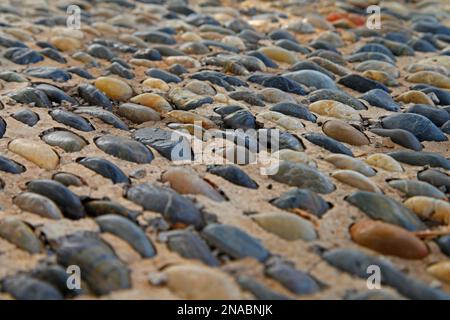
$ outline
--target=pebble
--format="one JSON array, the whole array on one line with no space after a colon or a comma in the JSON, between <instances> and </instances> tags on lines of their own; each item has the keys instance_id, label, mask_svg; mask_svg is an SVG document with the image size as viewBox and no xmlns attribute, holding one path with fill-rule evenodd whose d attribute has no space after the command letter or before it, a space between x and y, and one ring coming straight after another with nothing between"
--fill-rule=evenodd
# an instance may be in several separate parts
<instances>
[{"instance_id":1,"label":"pebble","mask_svg":"<svg viewBox=\"0 0 450 320\"><path fill-rule=\"evenodd\" d=\"M439 170L435 169L426 169L417 173L417 178L422 181L424 181L433 185L439 189L448 193L450 190L450 176L443 172Z\"/></svg>"},{"instance_id":2,"label":"pebble","mask_svg":"<svg viewBox=\"0 0 450 320\"><path fill-rule=\"evenodd\" d=\"M448 139L442 131L437 127L427 118L421 115L416 114L412 113L405 113L401 114L394 114L386 117L381 120L382 128L391 129L403 129L408 131L415 135L419 141L447 141Z\"/></svg>"},{"instance_id":3,"label":"pebble","mask_svg":"<svg viewBox=\"0 0 450 320\"><path fill-rule=\"evenodd\" d=\"M216 256L212 253L210 249L202 238L196 233L192 231L188 230L173 230L175 231L170 231L163 234L163 237L166 238L168 248L172 251L176 252L186 259L194 259L199 260L206 264L210 266L219 266L220 263Z\"/></svg>"},{"instance_id":4,"label":"pebble","mask_svg":"<svg viewBox=\"0 0 450 320\"><path fill-rule=\"evenodd\" d=\"M407 259L422 259L428 255L428 250L426 245L418 238L410 232L391 224L379 221L363 220L352 225L350 229L352 240L362 246L367 247L382 254L395 256Z\"/></svg>"},{"instance_id":5,"label":"pebble","mask_svg":"<svg viewBox=\"0 0 450 320\"><path fill-rule=\"evenodd\" d=\"M294 64L297 60L297 59L296 55L292 52L277 46L271 46L267 47L263 47L259 49L259 51L269 58L281 63Z\"/></svg>"},{"instance_id":6,"label":"pebble","mask_svg":"<svg viewBox=\"0 0 450 320\"><path fill-rule=\"evenodd\" d=\"M117 166L113 163L105 159L97 157L85 157L79 158L77 160L78 163L91 170L106 178L110 179L114 183L124 183L128 184L130 181L126 174Z\"/></svg>"},{"instance_id":7,"label":"pebble","mask_svg":"<svg viewBox=\"0 0 450 320\"><path fill-rule=\"evenodd\" d=\"M138 104L130 103L123 103L117 107L116 113L120 116L126 118L134 123L139 124L150 121L159 121L161 118L159 114L152 109Z\"/></svg>"},{"instance_id":8,"label":"pebble","mask_svg":"<svg viewBox=\"0 0 450 320\"><path fill-rule=\"evenodd\" d=\"M290 241L300 240L311 241L316 239L317 235L311 222L294 214L288 213L272 213L259 213L251 216L252 219L263 229L278 236L283 239Z\"/></svg>"},{"instance_id":9,"label":"pebble","mask_svg":"<svg viewBox=\"0 0 450 320\"><path fill-rule=\"evenodd\" d=\"M334 80L336 78L334 74L318 64L316 62L307 60L305 61L300 61L294 64L290 69L291 71L308 70L314 70L322 73L326 75L330 78Z\"/></svg>"},{"instance_id":10,"label":"pebble","mask_svg":"<svg viewBox=\"0 0 450 320\"><path fill-rule=\"evenodd\" d=\"M362 132L357 129L353 126L343 121L337 120L330 120L325 122L322 126L322 131L328 136L339 141L352 145L359 146L364 145L368 145L370 142L367 136Z\"/></svg>"},{"instance_id":11,"label":"pebble","mask_svg":"<svg viewBox=\"0 0 450 320\"><path fill-rule=\"evenodd\" d=\"M446 261L444 261L434 264L427 268L427 272L435 277L440 280L446 283L450 283L450 262Z\"/></svg>"},{"instance_id":12,"label":"pebble","mask_svg":"<svg viewBox=\"0 0 450 320\"><path fill-rule=\"evenodd\" d=\"M327 89L322 89L311 92L308 96L308 98L311 103L323 100L333 100L349 106L356 110L365 110L367 109L364 104L359 101L359 100L344 92L343 91Z\"/></svg>"},{"instance_id":13,"label":"pebble","mask_svg":"<svg viewBox=\"0 0 450 320\"><path fill-rule=\"evenodd\" d=\"M147 237L142 229L130 220L119 215L113 214L107 214L96 218L95 221L99 225L101 232L105 232L113 234L118 237L124 240L144 258L150 258L156 255L156 250L151 242Z\"/></svg>"},{"instance_id":14,"label":"pebble","mask_svg":"<svg viewBox=\"0 0 450 320\"><path fill-rule=\"evenodd\" d=\"M112 113L99 107L80 107L75 110L75 113L80 114L85 114L96 118L104 122L105 123L109 124L116 128L127 131L129 130L128 126L118 117Z\"/></svg>"},{"instance_id":15,"label":"pebble","mask_svg":"<svg viewBox=\"0 0 450 320\"><path fill-rule=\"evenodd\" d=\"M378 193L382 193L378 186L368 178L362 174L356 171L343 169L345 170L338 170L332 173L331 176L336 179L343 183L354 187L360 190Z\"/></svg>"},{"instance_id":16,"label":"pebble","mask_svg":"<svg viewBox=\"0 0 450 320\"><path fill-rule=\"evenodd\" d=\"M22 138L18 138L11 141L8 145L8 150L20 156L33 163L41 168L48 170L54 169L58 166L59 162L59 157L57 153L49 146L43 142Z\"/></svg>"},{"instance_id":17,"label":"pebble","mask_svg":"<svg viewBox=\"0 0 450 320\"><path fill-rule=\"evenodd\" d=\"M15 174L19 174L26 171L26 168L21 164L15 161L4 156L0 156L0 170L4 172Z\"/></svg>"},{"instance_id":18,"label":"pebble","mask_svg":"<svg viewBox=\"0 0 450 320\"><path fill-rule=\"evenodd\" d=\"M150 78L148 78L142 82L142 84L150 88L157 89L165 92L170 90L170 86L167 83L160 79L148 77Z\"/></svg>"},{"instance_id":19,"label":"pebble","mask_svg":"<svg viewBox=\"0 0 450 320\"><path fill-rule=\"evenodd\" d=\"M150 108L154 109L157 112L161 114L165 114L173 109L172 107L164 98L157 94L151 93L143 93L132 98L129 100L133 103L143 105Z\"/></svg>"},{"instance_id":20,"label":"pebble","mask_svg":"<svg viewBox=\"0 0 450 320\"><path fill-rule=\"evenodd\" d=\"M69 111L62 109L55 109L49 113L53 120L63 124L81 131L88 132L95 130L91 123L86 119Z\"/></svg>"},{"instance_id":21,"label":"pebble","mask_svg":"<svg viewBox=\"0 0 450 320\"><path fill-rule=\"evenodd\" d=\"M66 186L82 186L85 184L80 177L77 176L73 174L65 172L56 172L52 177L52 179Z\"/></svg>"},{"instance_id":22,"label":"pebble","mask_svg":"<svg viewBox=\"0 0 450 320\"><path fill-rule=\"evenodd\" d=\"M50 39L50 43L59 50L64 52L69 51L74 51L80 48L81 44L79 40L75 38L62 36L55 36Z\"/></svg>"},{"instance_id":23,"label":"pebble","mask_svg":"<svg viewBox=\"0 0 450 320\"><path fill-rule=\"evenodd\" d=\"M396 100L402 102L406 104L411 103L418 104L422 104L434 106L434 103L432 99L427 95L424 92L416 90L410 90L396 97Z\"/></svg>"},{"instance_id":24,"label":"pebble","mask_svg":"<svg viewBox=\"0 0 450 320\"><path fill-rule=\"evenodd\" d=\"M244 231L234 226L217 224L209 224L202 230L202 236L204 237L208 244L227 254L233 258L238 259L245 257L252 257L260 261L265 261L270 255L269 251L262 245L260 241L256 239Z\"/></svg>"},{"instance_id":25,"label":"pebble","mask_svg":"<svg viewBox=\"0 0 450 320\"><path fill-rule=\"evenodd\" d=\"M256 299L261 300L290 300L290 298L275 291L258 281L250 277L245 276L241 275L236 280L243 290L250 291L254 295Z\"/></svg>"},{"instance_id":26,"label":"pebble","mask_svg":"<svg viewBox=\"0 0 450 320\"><path fill-rule=\"evenodd\" d=\"M67 152L76 152L81 150L88 144L85 139L70 131L66 130L55 130L51 129L43 132L41 138L44 142L51 146L58 147L62 149Z\"/></svg>"},{"instance_id":27,"label":"pebble","mask_svg":"<svg viewBox=\"0 0 450 320\"><path fill-rule=\"evenodd\" d=\"M362 73L362 77L363 76L367 78L381 83L389 87L393 86L395 87L399 86L399 84L397 80L387 73L383 71L373 70L367 70Z\"/></svg>"},{"instance_id":28,"label":"pebble","mask_svg":"<svg viewBox=\"0 0 450 320\"><path fill-rule=\"evenodd\" d=\"M309 111L307 107L303 105L290 102L283 102L273 105L269 110L281 113L289 116L298 118L312 122L316 122L316 117Z\"/></svg>"},{"instance_id":29,"label":"pebble","mask_svg":"<svg viewBox=\"0 0 450 320\"><path fill-rule=\"evenodd\" d=\"M349 74L339 79L338 83L346 87L354 90L358 92L365 93L369 91L377 89L382 90L386 92L390 91L385 85L377 81L372 80L357 74Z\"/></svg>"},{"instance_id":30,"label":"pebble","mask_svg":"<svg viewBox=\"0 0 450 320\"><path fill-rule=\"evenodd\" d=\"M32 104L36 106L36 107L51 108L52 106L49 99L46 94L42 91L31 87L26 87L28 88L21 89L10 94L11 98L20 103L27 104Z\"/></svg>"},{"instance_id":31,"label":"pebble","mask_svg":"<svg viewBox=\"0 0 450 320\"><path fill-rule=\"evenodd\" d=\"M353 157L353 154L351 150L343 144L325 135L318 133L307 133L302 135L305 139L312 143L321 147L333 153L344 154Z\"/></svg>"},{"instance_id":32,"label":"pebble","mask_svg":"<svg viewBox=\"0 0 450 320\"><path fill-rule=\"evenodd\" d=\"M208 183L192 171L180 168L173 168L168 170L161 175L161 182L168 182L171 188L181 194L196 194L203 195L215 201L225 201L222 195Z\"/></svg>"},{"instance_id":33,"label":"pebble","mask_svg":"<svg viewBox=\"0 0 450 320\"><path fill-rule=\"evenodd\" d=\"M401 165L392 157L386 154L380 153L376 153L367 157L366 162L367 163L372 166L377 167L390 172L403 172L403 169Z\"/></svg>"},{"instance_id":34,"label":"pebble","mask_svg":"<svg viewBox=\"0 0 450 320\"><path fill-rule=\"evenodd\" d=\"M285 209L287 210L296 208L308 211L318 217L322 216L330 209L330 205L320 196L316 193L312 191L305 189L294 188L284 193L279 197L272 200L271 201L272 204L281 209Z\"/></svg>"},{"instance_id":35,"label":"pebble","mask_svg":"<svg viewBox=\"0 0 450 320\"><path fill-rule=\"evenodd\" d=\"M198 95L205 96L212 96L216 95L216 91L212 86L205 82L197 80L190 80L185 86L186 89Z\"/></svg>"},{"instance_id":36,"label":"pebble","mask_svg":"<svg viewBox=\"0 0 450 320\"><path fill-rule=\"evenodd\" d=\"M369 131L383 137L389 137L391 141L400 145L406 148L411 149L415 151L421 151L423 147L418 139L410 132L403 129L388 129L376 128Z\"/></svg>"},{"instance_id":37,"label":"pebble","mask_svg":"<svg viewBox=\"0 0 450 320\"><path fill-rule=\"evenodd\" d=\"M371 70L381 71L387 73L390 77L394 78L398 78L400 75L400 73L398 69L390 63L382 61L374 60L368 60L358 64L355 68L355 70L361 72L361 73L366 71Z\"/></svg>"},{"instance_id":38,"label":"pebble","mask_svg":"<svg viewBox=\"0 0 450 320\"><path fill-rule=\"evenodd\" d=\"M334 154L328 156L324 158L324 160L331 163L336 167L340 169L351 170L358 172L368 177L374 176L376 175L376 171L365 163L364 161L351 157L347 155L339 154Z\"/></svg>"},{"instance_id":39,"label":"pebble","mask_svg":"<svg viewBox=\"0 0 450 320\"><path fill-rule=\"evenodd\" d=\"M113 59L116 55L108 48L107 47L100 44L92 44L92 45L88 47L87 52L92 56L100 59L104 59L109 61Z\"/></svg>"},{"instance_id":40,"label":"pebble","mask_svg":"<svg viewBox=\"0 0 450 320\"><path fill-rule=\"evenodd\" d=\"M286 161L281 161L278 165L274 167L275 173L269 176L276 181L301 188L304 188L319 193L327 194L334 191L335 187L328 177L319 171L309 166L303 164Z\"/></svg>"},{"instance_id":41,"label":"pebble","mask_svg":"<svg viewBox=\"0 0 450 320\"><path fill-rule=\"evenodd\" d=\"M440 167L449 171L450 167L450 161L444 157L437 153L428 152L404 151L396 151L388 154L391 157L400 162L416 166L423 166L427 165L431 167Z\"/></svg>"},{"instance_id":42,"label":"pebble","mask_svg":"<svg viewBox=\"0 0 450 320\"><path fill-rule=\"evenodd\" d=\"M314 88L315 90L320 89L337 89L333 79L322 73L314 70L299 70L301 71L296 71L284 74L285 77L310 88Z\"/></svg>"},{"instance_id":43,"label":"pebble","mask_svg":"<svg viewBox=\"0 0 450 320\"><path fill-rule=\"evenodd\" d=\"M57 220L63 218L62 213L54 202L48 198L39 194L30 192L24 192L13 198L13 203L17 206L22 210L30 212L41 216L46 218L53 219Z\"/></svg>"},{"instance_id":44,"label":"pebble","mask_svg":"<svg viewBox=\"0 0 450 320\"><path fill-rule=\"evenodd\" d=\"M273 111L266 111L268 112L263 112L259 113L257 118L266 120L267 121L271 122L280 127L283 129L295 131L293 130L299 130L304 129L304 127L302 123L297 119L293 117L287 116L282 113Z\"/></svg>"},{"instance_id":45,"label":"pebble","mask_svg":"<svg viewBox=\"0 0 450 320\"><path fill-rule=\"evenodd\" d=\"M446 89L450 89L450 80L448 77L438 73L431 71L420 71L408 76L405 78L408 82L415 83L420 83L427 84L441 88Z\"/></svg>"},{"instance_id":46,"label":"pebble","mask_svg":"<svg viewBox=\"0 0 450 320\"><path fill-rule=\"evenodd\" d=\"M382 108L389 111L399 111L400 109L400 105L396 103L390 95L386 92L380 89L374 89L367 92L362 96L359 98L366 101L371 105L375 107Z\"/></svg>"},{"instance_id":47,"label":"pebble","mask_svg":"<svg viewBox=\"0 0 450 320\"><path fill-rule=\"evenodd\" d=\"M169 92L169 97L171 101L178 109L183 110L190 110L198 108L205 104L210 104L214 102L213 98L209 97L204 97L196 94L190 91L179 88L175 88Z\"/></svg>"},{"instance_id":48,"label":"pebble","mask_svg":"<svg viewBox=\"0 0 450 320\"><path fill-rule=\"evenodd\" d=\"M332 100L320 100L309 105L309 110L323 116L333 117L334 118L353 121L360 121L360 116L358 112L354 109L349 106L339 102Z\"/></svg>"},{"instance_id":49,"label":"pebble","mask_svg":"<svg viewBox=\"0 0 450 320\"><path fill-rule=\"evenodd\" d=\"M23 65L27 65L37 63L44 60L44 58L42 55L35 51L27 48L14 47L9 49L8 49L4 52L3 56L7 59L17 64Z\"/></svg>"},{"instance_id":50,"label":"pebble","mask_svg":"<svg viewBox=\"0 0 450 320\"><path fill-rule=\"evenodd\" d=\"M278 160L287 161L295 163L299 163L307 165L312 167L316 169L317 165L314 160L309 157L306 153L288 149L281 149L271 154L273 158Z\"/></svg>"},{"instance_id":51,"label":"pebble","mask_svg":"<svg viewBox=\"0 0 450 320\"><path fill-rule=\"evenodd\" d=\"M182 299L202 299L237 300L242 298L242 296L238 286L232 278L218 269L215 269L204 266L190 265L173 265L164 270L164 273L167 277L167 285L172 291Z\"/></svg>"},{"instance_id":52,"label":"pebble","mask_svg":"<svg viewBox=\"0 0 450 320\"><path fill-rule=\"evenodd\" d=\"M305 295L312 294L316 293L321 290L318 282L310 275L302 271L297 269L291 265L287 263L279 261L275 261L275 262L267 267L265 273L270 277L277 281L290 291L298 295Z\"/></svg>"},{"instance_id":53,"label":"pebble","mask_svg":"<svg viewBox=\"0 0 450 320\"><path fill-rule=\"evenodd\" d=\"M29 76L39 78L48 79L52 80L56 82L65 82L71 79L72 77L69 73L61 69L54 67L32 67L25 70L24 73Z\"/></svg>"},{"instance_id":54,"label":"pebble","mask_svg":"<svg viewBox=\"0 0 450 320\"><path fill-rule=\"evenodd\" d=\"M191 147L189 141L181 136L171 131L164 130L156 128L144 128L138 130L133 134L133 138L141 142L146 145L150 146L155 149L163 156L168 159L172 161L179 160L192 160L192 152Z\"/></svg>"},{"instance_id":55,"label":"pebble","mask_svg":"<svg viewBox=\"0 0 450 320\"><path fill-rule=\"evenodd\" d=\"M38 123L40 119L38 115L32 111L28 109L22 109L10 115L14 118L14 119L28 125L28 126L32 127L37 123Z\"/></svg>"},{"instance_id":56,"label":"pebble","mask_svg":"<svg viewBox=\"0 0 450 320\"><path fill-rule=\"evenodd\" d=\"M414 213L397 201L387 196L377 193L365 191L358 191L345 198L346 201L358 208L373 219L378 219L388 223L391 223L399 226L407 230L412 231L420 230L425 228L424 224L414 215Z\"/></svg>"},{"instance_id":57,"label":"pebble","mask_svg":"<svg viewBox=\"0 0 450 320\"><path fill-rule=\"evenodd\" d=\"M189 111L179 110L172 110L165 115L169 118L175 120L178 122L194 124L200 124L203 128L208 129L216 128L217 126L214 122L207 118L199 115L195 113Z\"/></svg>"},{"instance_id":58,"label":"pebble","mask_svg":"<svg viewBox=\"0 0 450 320\"><path fill-rule=\"evenodd\" d=\"M88 286L91 291L96 295L105 295L113 291L128 289L131 287L131 281L129 271L125 264L118 258L112 248L102 240L94 237L87 237L77 234L63 239L56 249L57 259L58 263L66 267L73 265L78 265L80 269L85 271L82 275L82 279Z\"/></svg>"},{"instance_id":59,"label":"pebble","mask_svg":"<svg viewBox=\"0 0 450 320\"><path fill-rule=\"evenodd\" d=\"M102 107L108 110L112 110L112 104L108 97L101 91L94 86L90 84L83 84L79 86L78 87L78 93L81 98L86 102L92 105L97 105Z\"/></svg>"},{"instance_id":60,"label":"pebble","mask_svg":"<svg viewBox=\"0 0 450 320\"><path fill-rule=\"evenodd\" d=\"M179 224L177 223L192 225L197 228L200 228L204 226L203 218L200 211L191 200L182 196L173 190L168 188L150 184L138 184L128 189L126 195L128 199L144 208L144 209L161 213L168 222L172 224Z\"/></svg>"},{"instance_id":61,"label":"pebble","mask_svg":"<svg viewBox=\"0 0 450 320\"><path fill-rule=\"evenodd\" d=\"M175 75L164 70L159 69L155 68L151 68L146 71L145 72L146 75L154 78L159 79L167 83L177 83L181 82L181 78Z\"/></svg>"},{"instance_id":62,"label":"pebble","mask_svg":"<svg viewBox=\"0 0 450 320\"><path fill-rule=\"evenodd\" d=\"M385 275L382 281L386 284L393 287L401 294L411 299L424 299L449 300L450 296L446 293L438 289L430 287L427 285L407 275L400 271L391 263L376 257L370 256L358 250L345 248L339 248L326 252L323 257L328 263L337 268L344 271L364 279L366 279L367 272L367 267L371 265L376 265L380 267L381 273Z\"/></svg>"},{"instance_id":63,"label":"pebble","mask_svg":"<svg viewBox=\"0 0 450 320\"><path fill-rule=\"evenodd\" d=\"M44 179L39 179L30 181L27 185L27 190L41 195L46 197L53 201L58 207L61 211L65 217L72 219L79 219L85 217L85 211L81 202L77 195L75 194L62 184L56 181Z\"/></svg>"},{"instance_id":64,"label":"pebble","mask_svg":"<svg viewBox=\"0 0 450 320\"><path fill-rule=\"evenodd\" d=\"M439 200L434 197L423 195L418 195L410 198L405 201L404 205L416 214L422 219L434 221L442 224L449 225L450 223L450 207L449 203L443 200Z\"/></svg>"},{"instance_id":65,"label":"pebble","mask_svg":"<svg viewBox=\"0 0 450 320\"><path fill-rule=\"evenodd\" d=\"M257 183L244 171L237 166L233 165L212 165L207 167L207 172L221 177L230 182L236 185L252 189L256 189L259 187Z\"/></svg>"},{"instance_id":66,"label":"pebble","mask_svg":"<svg viewBox=\"0 0 450 320\"><path fill-rule=\"evenodd\" d=\"M26 224L17 218L10 217L0 220L0 237L10 242L19 248L28 252L31 254L41 253L44 247L32 229Z\"/></svg>"},{"instance_id":67,"label":"pebble","mask_svg":"<svg viewBox=\"0 0 450 320\"><path fill-rule=\"evenodd\" d=\"M416 104L406 109L407 114L408 113L412 113L421 115L427 118L432 122L438 127L440 127L448 121L450 120L450 113L446 112L445 110L439 109L433 106L430 106L422 104Z\"/></svg>"},{"instance_id":68,"label":"pebble","mask_svg":"<svg viewBox=\"0 0 450 320\"><path fill-rule=\"evenodd\" d=\"M239 110L235 112L228 115L223 118L224 124L228 127L234 129L241 129L245 130L250 129L255 129L256 127L256 120L252 113L246 110Z\"/></svg>"},{"instance_id":69,"label":"pebble","mask_svg":"<svg viewBox=\"0 0 450 320\"><path fill-rule=\"evenodd\" d=\"M21 300L63 300L64 298L62 294L59 290L49 283L45 281L28 276L22 275L17 275L17 276L6 278L3 283L4 291L10 294L14 299Z\"/></svg>"},{"instance_id":70,"label":"pebble","mask_svg":"<svg viewBox=\"0 0 450 320\"><path fill-rule=\"evenodd\" d=\"M74 105L78 105L78 103L75 99L68 95L62 90L54 86L46 84L40 84L36 86L36 90L37 89L45 93L50 100L50 101L55 103L60 104L64 101L66 101L71 104Z\"/></svg>"},{"instance_id":71,"label":"pebble","mask_svg":"<svg viewBox=\"0 0 450 320\"><path fill-rule=\"evenodd\" d=\"M97 147L106 153L118 158L124 160L136 163L150 163L154 157L151 151L143 144L137 141L127 138L118 136L110 135L105 135L95 139L95 143Z\"/></svg>"},{"instance_id":72,"label":"pebble","mask_svg":"<svg viewBox=\"0 0 450 320\"><path fill-rule=\"evenodd\" d=\"M129 85L125 82L121 80L115 78L109 77L98 77L94 83L96 88L100 90L110 98L115 100L124 101L130 99L133 94L133 91Z\"/></svg>"}]
</instances>

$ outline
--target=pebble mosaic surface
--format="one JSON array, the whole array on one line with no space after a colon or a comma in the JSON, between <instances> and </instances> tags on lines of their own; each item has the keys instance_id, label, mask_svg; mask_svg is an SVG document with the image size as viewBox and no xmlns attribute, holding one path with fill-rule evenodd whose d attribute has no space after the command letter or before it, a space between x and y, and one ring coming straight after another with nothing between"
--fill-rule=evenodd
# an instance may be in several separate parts
<instances>
[{"instance_id":1,"label":"pebble mosaic surface","mask_svg":"<svg viewBox=\"0 0 450 320\"><path fill-rule=\"evenodd\" d=\"M216 0L2 0L0 12L0 299L450 299L450 290L450 60L450 1L308 0L247 1ZM278 149L271 145L269 157L280 160L275 170L264 175L258 153L249 146L261 137L244 130L278 135ZM200 161L190 162L194 141L216 147ZM373 4L381 8L380 29L366 27L373 17L365 10ZM381 271L381 289L370 290L367 280L374 265ZM81 289L67 285L73 267L81 272ZM248 163L213 163L232 155L244 155ZM179 147L185 163L180 164L170 157ZM66 23L76 23L79 8L79 30ZM234 128L231 138L223 133Z\"/></svg>"}]
</instances>

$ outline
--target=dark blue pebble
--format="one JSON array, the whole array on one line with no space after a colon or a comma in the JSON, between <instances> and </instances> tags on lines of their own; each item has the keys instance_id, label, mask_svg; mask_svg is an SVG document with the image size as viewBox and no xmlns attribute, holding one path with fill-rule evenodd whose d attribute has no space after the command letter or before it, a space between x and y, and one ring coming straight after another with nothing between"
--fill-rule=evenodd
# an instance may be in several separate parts
<instances>
[{"instance_id":1,"label":"dark blue pebble","mask_svg":"<svg viewBox=\"0 0 450 320\"><path fill-rule=\"evenodd\" d=\"M258 51L251 51L247 53L250 56L256 57L257 58L263 62L266 66L266 67L273 68L277 68L278 66L275 62L262 53Z\"/></svg>"},{"instance_id":2,"label":"dark blue pebble","mask_svg":"<svg viewBox=\"0 0 450 320\"><path fill-rule=\"evenodd\" d=\"M113 62L107 69L108 71L121 77L127 79L133 79L134 77L134 73L130 70L124 67L120 64L117 62Z\"/></svg>"},{"instance_id":3,"label":"dark blue pebble","mask_svg":"<svg viewBox=\"0 0 450 320\"><path fill-rule=\"evenodd\" d=\"M182 81L179 77L166 71L159 69L156 68L152 68L145 71L145 74L151 77L160 79L166 82L167 83L178 83Z\"/></svg>"},{"instance_id":4,"label":"dark blue pebble","mask_svg":"<svg viewBox=\"0 0 450 320\"><path fill-rule=\"evenodd\" d=\"M144 59L153 61L157 61L162 59L161 55L158 50L153 49L149 48L147 49L143 49L138 51L133 54L133 57L139 59Z\"/></svg>"},{"instance_id":5,"label":"dark blue pebble","mask_svg":"<svg viewBox=\"0 0 450 320\"><path fill-rule=\"evenodd\" d=\"M359 98L366 101L371 105L375 107L377 107L385 109L389 111L399 111L400 109L400 105L394 101L390 95L386 92L382 90L378 89L374 89L367 92L362 96Z\"/></svg>"},{"instance_id":6,"label":"dark blue pebble","mask_svg":"<svg viewBox=\"0 0 450 320\"><path fill-rule=\"evenodd\" d=\"M83 84L78 87L78 93L82 99L86 102L91 105L96 105L101 106L106 109L108 110L112 110L112 104L108 97L94 86L90 84Z\"/></svg>"},{"instance_id":7,"label":"dark blue pebble","mask_svg":"<svg viewBox=\"0 0 450 320\"><path fill-rule=\"evenodd\" d=\"M407 109L406 110L407 113L413 113L418 114L424 116L434 123L436 126L440 127L446 122L450 120L450 114L447 112L445 110L430 106L421 104L417 104L412 106Z\"/></svg>"},{"instance_id":8,"label":"dark blue pebble","mask_svg":"<svg viewBox=\"0 0 450 320\"><path fill-rule=\"evenodd\" d=\"M70 80L71 78L71 74L61 69L53 67L31 67L33 68L29 68L24 71L27 75L39 78L50 79L54 81L60 82L64 82Z\"/></svg>"},{"instance_id":9,"label":"dark blue pebble","mask_svg":"<svg viewBox=\"0 0 450 320\"><path fill-rule=\"evenodd\" d=\"M58 88L54 86L47 84L40 84L36 86L36 89L43 91L51 101L56 103L59 104L63 102L61 101L66 101L73 105L77 105L78 103L74 98L66 94L65 92Z\"/></svg>"},{"instance_id":10,"label":"dark blue pebble","mask_svg":"<svg viewBox=\"0 0 450 320\"><path fill-rule=\"evenodd\" d=\"M381 282L396 289L401 294L409 298L421 300L450 300L450 295L438 289L429 286L413 278L406 275L395 267L388 261L367 255L361 251L353 249L341 248L343 249L335 249L327 252L323 255L323 259L333 266L341 270L367 280L367 271L369 266L375 265L379 267L382 275Z\"/></svg>"},{"instance_id":11,"label":"dark blue pebble","mask_svg":"<svg viewBox=\"0 0 450 320\"><path fill-rule=\"evenodd\" d=\"M60 63L65 63L67 62L65 58L56 50L51 48L46 48L42 50L39 53L51 59Z\"/></svg>"},{"instance_id":12,"label":"dark blue pebble","mask_svg":"<svg viewBox=\"0 0 450 320\"><path fill-rule=\"evenodd\" d=\"M75 74L85 79L92 80L90 79L94 79L94 77L87 71L81 68L77 67L70 67L72 68L68 68L66 71L70 73Z\"/></svg>"},{"instance_id":13,"label":"dark blue pebble","mask_svg":"<svg viewBox=\"0 0 450 320\"><path fill-rule=\"evenodd\" d=\"M291 116L309 121L314 123L316 122L316 118L309 110L306 106L289 102L281 102L274 105L269 110L274 111L282 113L286 115Z\"/></svg>"},{"instance_id":14,"label":"dark blue pebble","mask_svg":"<svg viewBox=\"0 0 450 320\"><path fill-rule=\"evenodd\" d=\"M110 180L114 183L130 183L129 179L123 171L116 165L110 161L97 157L86 157L77 159L77 162L87 168Z\"/></svg>"},{"instance_id":15,"label":"dark blue pebble","mask_svg":"<svg viewBox=\"0 0 450 320\"><path fill-rule=\"evenodd\" d=\"M25 65L30 64L36 63L41 61L45 59L42 55L35 51L27 48L19 47L14 47L6 50L3 55L7 59L17 64Z\"/></svg>"},{"instance_id":16,"label":"dark blue pebble","mask_svg":"<svg viewBox=\"0 0 450 320\"><path fill-rule=\"evenodd\" d=\"M353 157L353 154L351 150L342 143L338 141L323 134L317 133L307 133L302 135L302 136L310 142L323 148L333 153L344 154Z\"/></svg>"},{"instance_id":17,"label":"dark blue pebble","mask_svg":"<svg viewBox=\"0 0 450 320\"><path fill-rule=\"evenodd\" d=\"M397 114L391 115L382 119L381 122L383 127L389 129L403 129L408 131L412 133L421 141L447 141L448 139L442 131L437 127L427 118L421 115L412 113L405 113L401 114Z\"/></svg>"},{"instance_id":18,"label":"dark blue pebble","mask_svg":"<svg viewBox=\"0 0 450 320\"><path fill-rule=\"evenodd\" d=\"M357 74L350 74L339 79L338 83L356 91L363 93L374 89L378 89L382 90L386 92L390 92L390 90L383 84L379 82L369 79Z\"/></svg>"}]
</instances>

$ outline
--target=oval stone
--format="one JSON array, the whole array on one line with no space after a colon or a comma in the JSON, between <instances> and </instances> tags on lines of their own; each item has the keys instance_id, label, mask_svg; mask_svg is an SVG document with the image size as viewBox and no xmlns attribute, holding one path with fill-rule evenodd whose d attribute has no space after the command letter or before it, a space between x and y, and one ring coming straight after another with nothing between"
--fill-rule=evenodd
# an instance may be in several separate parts
<instances>
[{"instance_id":1,"label":"oval stone","mask_svg":"<svg viewBox=\"0 0 450 320\"><path fill-rule=\"evenodd\" d=\"M124 101L128 100L133 95L133 91L131 87L127 83L122 80L111 77L100 77L95 80L94 84L97 88L104 93L110 98L115 100Z\"/></svg>"},{"instance_id":2,"label":"oval stone","mask_svg":"<svg viewBox=\"0 0 450 320\"><path fill-rule=\"evenodd\" d=\"M164 172L161 176L161 182L169 182L170 187L181 194L198 194L203 195L215 201L225 201L224 197L209 184L192 171L186 169L180 168L172 168Z\"/></svg>"},{"instance_id":3,"label":"oval stone","mask_svg":"<svg viewBox=\"0 0 450 320\"><path fill-rule=\"evenodd\" d=\"M414 234L399 227L385 222L377 221L363 220L352 225L350 229L350 233L353 241L365 247L367 247L382 254L395 256L407 259L422 259L428 255L428 250L426 245L418 238Z\"/></svg>"},{"instance_id":4,"label":"oval stone","mask_svg":"<svg viewBox=\"0 0 450 320\"><path fill-rule=\"evenodd\" d=\"M342 142L357 146L368 145L370 142L367 136L363 133L351 125L343 121L337 120L329 120L324 123L322 127L322 131L328 136Z\"/></svg>"},{"instance_id":5,"label":"oval stone","mask_svg":"<svg viewBox=\"0 0 450 320\"><path fill-rule=\"evenodd\" d=\"M59 156L51 147L44 143L40 141L35 141L27 139L22 138L18 138L11 141L8 145L8 149L13 152L21 156L27 160L31 162L44 169L50 170L54 169L58 166L59 162Z\"/></svg>"},{"instance_id":6,"label":"oval stone","mask_svg":"<svg viewBox=\"0 0 450 320\"><path fill-rule=\"evenodd\" d=\"M138 163L150 163L154 157L151 151L143 144L137 141L128 138L117 136L109 135L105 135L95 139L95 143L97 147L106 153L118 158L128 161Z\"/></svg>"},{"instance_id":7,"label":"oval stone","mask_svg":"<svg viewBox=\"0 0 450 320\"><path fill-rule=\"evenodd\" d=\"M256 223L265 230L278 236L283 239L290 241L300 240L308 241L315 240L317 237L313 224L307 220L300 217L294 214L281 212L277 213L261 213L250 216Z\"/></svg>"}]
</instances>

